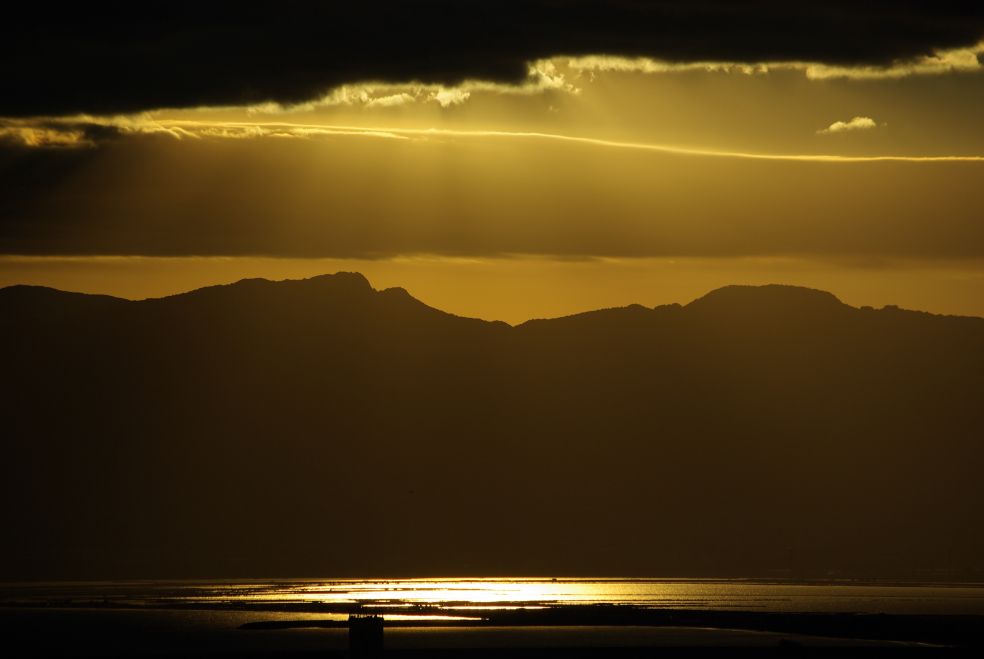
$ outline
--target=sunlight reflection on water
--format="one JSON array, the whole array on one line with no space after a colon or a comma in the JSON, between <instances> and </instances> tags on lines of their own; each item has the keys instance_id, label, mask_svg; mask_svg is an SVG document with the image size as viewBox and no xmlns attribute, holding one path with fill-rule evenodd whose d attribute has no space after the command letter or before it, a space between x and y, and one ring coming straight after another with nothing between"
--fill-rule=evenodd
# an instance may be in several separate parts
<instances>
[{"instance_id":1,"label":"sunlight reflection on water","mask_svg":"<svg viewBox=\"0 0 984 659\"><path fill-rule=\"evenodd\" d=\"M312 604L359 604L365 607L398 607L435 615L526 608L538 608L557 605L620 604L660 608L824 612L984 614L984 589L981 585L824 583L814 584L729 580L565 579L469 579L220 581L174 582L106 582L95 584L28 584L0 586L0 603L70 601L75 606L89 600L96 604L118 604L130 606L248 605L252 607Z\"/></svg>"}]
</instances>

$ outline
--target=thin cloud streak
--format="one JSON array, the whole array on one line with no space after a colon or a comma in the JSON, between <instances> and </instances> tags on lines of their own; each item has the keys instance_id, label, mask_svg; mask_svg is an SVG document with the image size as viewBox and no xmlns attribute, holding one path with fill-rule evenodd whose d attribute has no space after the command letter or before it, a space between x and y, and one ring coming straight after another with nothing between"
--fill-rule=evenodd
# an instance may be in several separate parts
<instances>
[{"instance_id":1,"label":"thin cloud streak","mask_svg":"<svg viewBox=\"0 0 984 659\"><path fill-rule=\"evenodd\" d=\"M439 128L374 127L282 122L199 121L188 119L155 119L136 117L118 117L108 118L79 116L64 118L43 118L36 120L0 120L0 139L28 148L92 148L104 140L132 136L155 136L179 140L190 139L248 139L263 138L308 139L322 137L364 137L403 140L415 139L424 140L433 137L523 139L556 141L583 145L656 152L676 155L758 160L824 162L983 162L984 155L947 155L925 156L887 155L783 154L746 152L616 140L537 131L471 130ZM857 124L859 117L847 122L838 122L817 133L826 134L871 126Z\"/></svg>"},{"instance_id":2,"label":"thin cloud streak","mask_svg":"<svg viewBox=\"0 0 984 659\"><path fill-rule=\"evenodd\" d=\"M671 154L760 160L833 162L984 162L984 155L909 156L887 155L865 156L852 156L821 154L770 154L693 148L658 144L612 140L580 136L530 131L466 130L435 128L412 129L408 128L368 127L262 122L255 123L235 122L223 122L203 124L188 120L177 120L163 125L190 130L196 126L222 127L247 131L251 128L259 128L260 134L267 129L272 136L281 132L296 131L296 136L307 136L321 132L327 135L344 135L388 137L401 136L426 138L432 136L463 137L484 137L547 140L605 147L649 151Z\"/></svg>"}]
</instances>

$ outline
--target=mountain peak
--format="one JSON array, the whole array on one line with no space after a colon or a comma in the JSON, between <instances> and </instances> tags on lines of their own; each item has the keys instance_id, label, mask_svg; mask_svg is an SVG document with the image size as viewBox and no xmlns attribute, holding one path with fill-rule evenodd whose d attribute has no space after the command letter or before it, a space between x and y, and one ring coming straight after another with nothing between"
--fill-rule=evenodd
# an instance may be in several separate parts
<instances>
[{"instance_id":1,"label":"mountain peak","mask_svg":"<svg viewBox=\"0 0 984 659\"><path fill-rule=\"evenodd\" d=\"M714 309L724 311L740 310L753 311L757 309L772 309L785 311L824 310L840 309L847 306L830 292L798 286L777 284L757 285L731 285L716 289L686 305L687 309Z\"/></svg>"},{"instance_id":2,"label":"mountain peak","mask_svg":"<svg viewBox=\"0 0 984 659\"><path fill-rule=\"evenodd\" d=\"M232 283L207 286L184 293L152 299L147 301L161 301L193 298L210 300L230 295L241 296L254 294L258 291L283 291L292 290L296 292L313 290L358 295L370 293L374 290L366 277L357 272L339 272L334 274L324 274L304 279L269 280L265 278L245 278Z\"/></svg>"},{"instance_id":3,"label":"mountain peak","mask_svg":"<svg viewBox=\"0 0 984 659\"><path fill-rule=\"evenodd\" d=\"M324 274L315 276L301 281L319 284L327 284L335 286L343 287L354 290L362 290L368 292L374 290L369 281L364 275L358 272L342 271L332 274Z\"/></svg>"}]
</instances>

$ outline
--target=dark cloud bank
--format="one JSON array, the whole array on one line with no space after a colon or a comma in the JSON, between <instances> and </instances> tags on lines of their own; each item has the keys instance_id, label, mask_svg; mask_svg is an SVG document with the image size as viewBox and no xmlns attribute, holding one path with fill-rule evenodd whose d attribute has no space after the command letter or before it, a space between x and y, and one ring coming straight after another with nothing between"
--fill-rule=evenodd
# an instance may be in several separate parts
<instances>
[{"instance_id":1,"label":"dark cloud bank","mask_svg":"<svg viewBox=\"0 0 984 659\"><path fill-rule=\"evenodd\" d=\"M453 83L470 77L512 83L525 78L528 60L555 55L606 54L678 60L770 61L793 60L843 64L880 64L974 43L984 34L984 5L978 2L850 2L846 1L672 2L572 0L517 0L497 2L462 0L427 0L415 2L279 2L274 4L161 2L141 3L139 10L117 1L51 11L39 5L6 10L0 29L0 116L18 116L129 112L155 108L302 101L316 96L335 85L369 79Z\"/></svg>"}]
</instances>

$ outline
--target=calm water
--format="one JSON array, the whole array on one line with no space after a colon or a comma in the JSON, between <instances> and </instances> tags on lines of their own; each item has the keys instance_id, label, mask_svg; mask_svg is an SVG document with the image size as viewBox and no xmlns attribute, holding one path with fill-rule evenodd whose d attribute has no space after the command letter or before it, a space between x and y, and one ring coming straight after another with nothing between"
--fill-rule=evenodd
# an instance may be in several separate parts
<instances>
[{"instance_id":1,"label":"calm water","mask_svg":"<svg viewBox=\"0 0 984 659\"><path fill-rule=\"evenodd\" d=\"M259 611L288 604L305 605L358 603L367 608L387 607L389 620L406 617L457 618L481 617L483 611L579 604L628 604L645 607L717 610L748 610L786 612L823 612L961 614L984 614L984 584L898 584L894 585L850 583L806 584L731 580L565 579L421 579L397 580L308 580L50 583L0 585L0 606L48 604L70 606L114 606L160 608L212 608L240 606ZM393 608L406 607L407 615L391 613Z\"/></svg>"}]
</instances>

